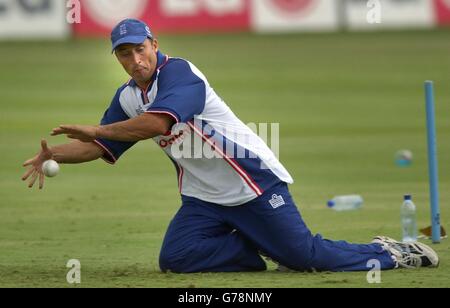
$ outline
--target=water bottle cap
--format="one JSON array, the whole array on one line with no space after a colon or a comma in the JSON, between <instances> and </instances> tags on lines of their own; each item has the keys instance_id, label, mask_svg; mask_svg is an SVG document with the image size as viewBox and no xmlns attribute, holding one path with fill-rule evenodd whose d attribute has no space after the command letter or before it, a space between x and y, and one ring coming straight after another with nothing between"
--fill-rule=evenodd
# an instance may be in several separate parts
<instances>
[{"instance_id":1,"label":"water bottle cap","mask_svg":"<svg viewBox=\"0 0 450 308\"><path fill-rule=\"evenodd\" d=\"M329 200L327 204L329 208L331 208L335 206L335 202L332 200L330 200L330 202Z\"/></svg>"},{"instance_id":2,"label":"water bottle cap","mask_svg":"<svg viewBox=\"0 0 450 308\"><path fill-rule=\"evenodd\" d=\"M410 195L405 195L404 198L405 201L409 201L412 200L412 196Z\"/></svg>"}]
</instances>

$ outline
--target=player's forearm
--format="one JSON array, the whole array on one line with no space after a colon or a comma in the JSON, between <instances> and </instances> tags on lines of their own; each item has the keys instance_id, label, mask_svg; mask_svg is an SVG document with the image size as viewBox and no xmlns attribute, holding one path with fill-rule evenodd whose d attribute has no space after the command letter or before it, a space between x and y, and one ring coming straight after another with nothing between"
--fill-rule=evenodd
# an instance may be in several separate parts
<instances>
[{"instance_id":1,"label":"player's forearm","mask_svg":"<svg viewBox=\"0 0 450 308\"><path fill-rule=\"evenodd\" d=\"M97 159L103 156L104 152L99 146L93 143L84 143L79 141L75 141L71 143L55 146L50 149L53 155L53 159L59 163L64 164L75 164L89 162Z\"/></svg>"},{"instance_id":2,"label":"player's forearm","mask_svg":"<svg viewBox=\"0 0 450 308\"><path fill-rule=\"evenodd\" d=\"M158 118L145 114L138 117L125 121L103 126L97 127L97 133L96 131L97 138L126 142L135 142L152 138L164 134L169 130L170 122L165 119Z\"/></svg>"}]
</instances>

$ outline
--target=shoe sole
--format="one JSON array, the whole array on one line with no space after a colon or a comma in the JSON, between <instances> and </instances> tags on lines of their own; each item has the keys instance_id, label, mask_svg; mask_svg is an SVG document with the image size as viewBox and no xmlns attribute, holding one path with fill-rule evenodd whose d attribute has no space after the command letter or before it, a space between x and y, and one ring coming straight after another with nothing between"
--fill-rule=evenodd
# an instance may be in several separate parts
<instances>
[{"instance_id":1,"label":"shoe sole","mask_svg":"<svg viewBox=\"0 0 450 308\"><path fill-rule=\"evenodd\" d=\"M427 267L432 268L438 268L440 264L440 260L436 252L429 246L420 242L419 242L412 243L417 246L422 250L423 250L425 255L430 259L431 263L431 265Z\"/></svg>"}]
</instances>

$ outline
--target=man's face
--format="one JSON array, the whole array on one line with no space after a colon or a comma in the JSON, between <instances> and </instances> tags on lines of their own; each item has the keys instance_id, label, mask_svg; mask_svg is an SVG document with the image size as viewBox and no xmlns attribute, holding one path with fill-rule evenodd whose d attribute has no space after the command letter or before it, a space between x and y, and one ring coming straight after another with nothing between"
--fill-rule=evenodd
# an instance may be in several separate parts
<instances>
[{"instance_id":1,"label":"man's face","mask_svg":"<svg viewBox=\"0 0 450 308\"><path fill-rule=\"evenodd\" d=\"M146 39L142 44L124 44L119 46L115 51L115 53L119 61L127 73L139 84L143 84L148 83L156 70L158 45L157 40Z\"/></svg>"}]
</instances>

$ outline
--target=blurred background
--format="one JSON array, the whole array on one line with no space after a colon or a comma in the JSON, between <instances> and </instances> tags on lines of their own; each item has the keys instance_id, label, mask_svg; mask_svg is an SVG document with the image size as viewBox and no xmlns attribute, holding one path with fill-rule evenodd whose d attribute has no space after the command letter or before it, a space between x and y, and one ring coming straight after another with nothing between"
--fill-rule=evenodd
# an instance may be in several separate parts
<instances>
[{"instance_id":1,"label":"blurred background","mask_svg":"<svg viewBox=\"0 0 450 308\"><path fill-rule=\"evenodd\" d=\"M139 18L152 25L152 29L157 33L175 33L220 32L240 31L262 33L273 32L277 33L311 31L335 31L345 29L355 30L406 29L434 28L450 24L450 6L448 0L152 0L1 0L0 5L0 38L60 38L94 36L107 36L114 25L123 18Z\"/></svg>"},{"instance_id":2,"label":"blurred background","mask_svg":"<svg viewBox=\"0 0 450 308\"><path fill-rule=\"evenodd\" d=\"M64 165L57 178L47 179L44 191L30 190L19 180L24 171L20 164L38 151L40 138L46 138L51 145L67 142L63 137L48 137L51 129L61 124L97 124L118 88L129 78L111 54L109 36L112 27L123 18L134 17L146 21L159 39L161 50L171 56L186 58L200 68L218 93L245 123L280 123L280 158L297 182L290 189L309 228L329 238L368 243L373 236L382 234L397 238L401 235L400 208L404 194L412 194L418 209L419 228L430 225L425 110L423 82L430 79L435 81L442 224L449 227L450 170L450 1L446 0L84 0L0 0L0 260L0 286L48 286L67 287L65 265L70 258L80 259L82 266L82 286L233 287L367 286L364 273L325 275L292 275L270 272L265 274L168 276L158 272L158 254L167 225L180 206L175 169L160 149L150 141L138 143L113 167L99 161L79 166ZM383 273L383 286L449 286L450 268L449 243L445 241L435 248L443 259L440 270ZM337 214L326 207L326 201L335 195L361 194L366 202L361 210ZM409 150L414 156L407 166L396 165L395 154L401 150Z\"/></svg>"}]
</instances>

